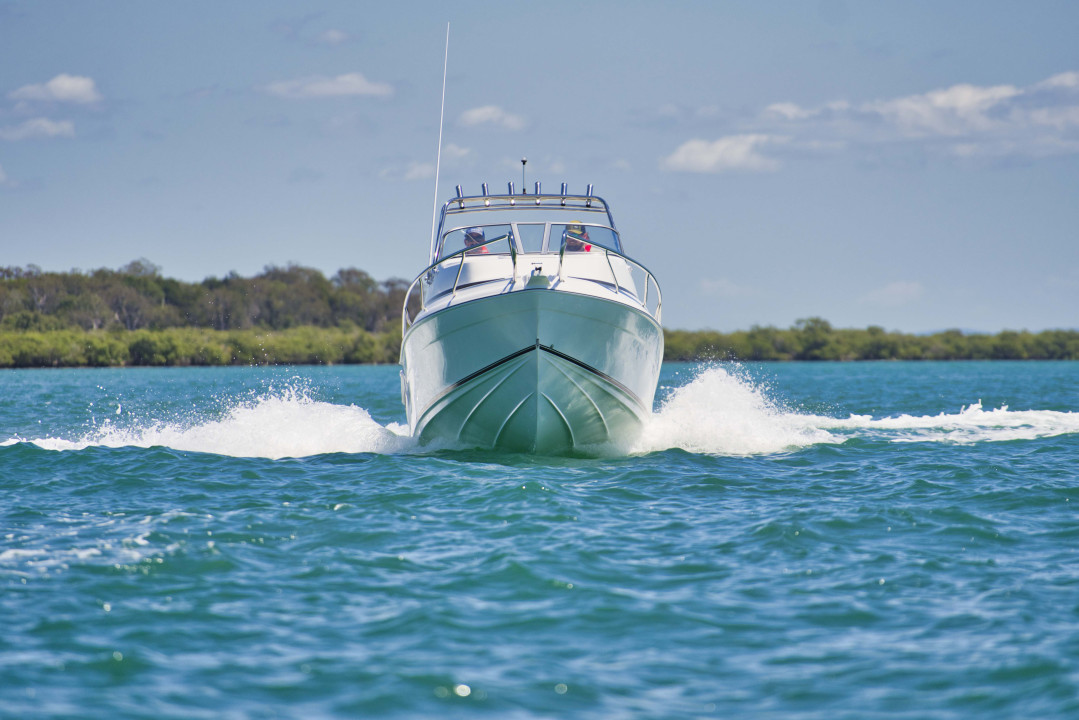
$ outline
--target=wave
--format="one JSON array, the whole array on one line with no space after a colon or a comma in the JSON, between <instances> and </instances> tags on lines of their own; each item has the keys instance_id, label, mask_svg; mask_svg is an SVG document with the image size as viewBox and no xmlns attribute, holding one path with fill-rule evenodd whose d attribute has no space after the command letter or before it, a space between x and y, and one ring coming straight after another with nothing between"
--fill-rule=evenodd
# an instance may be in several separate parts
<instances>
[{"instance_id":1,"label":"wave","mask_svg":"<svg viewBox=\"0 0 1079 720\"><path fill-rule=\"evenodd\" d=\"M772 397L772 388L740 372L738 368L700 367L689 383L673 390L645 425L639 438L621 453L642 454L678 449L697 454L744 456L788 452L815 445L838 444L857 438L899 443L938 442L958 444L1032 439L1079 432L1079 413L1037 410L984 409L979 401L950 414L884 417L851 414L846 418L817 415L788 408ZM407 427L396 423L380 424L362 407L312 400L306 387L290 386L237 402L213 419L194 417L171 421L130 419L122 426L112 419L74 439L50 437L35 439L11 438L0 446L28 442L45 449L61 451L100 447L167 447L177 450L231 456L275 459L338 453L396 454L432 451L410 438Z\"/></svg>"},{"instance_id":2,"label":"wave","mask_svg":"<svg viewBox=\"0 0 1079 720\"><path fill-rule=\"evenodd\" d=\"M225 456L270 458L303 457L332 453L365 453L394 454L408 451L416 446L406 427L393 423L384 426L375 421L366 409L353 405L346 406L312 400L303 388L288 387L232 406L218 419L205 420L132 422L123 428L108 420L100 427L74 440L47 438L26 441L48 450L79 450L91 447L145 447L164 446L175 450L216 454Z\"/></svg>"},{"instance_id":3,"label":"wave","mask_svg":"<svg viewBox=\"0 0 1079 720\"><path fill-rule=\"evenodd\" d=\"M775 453L811 445L844 441L816 425L812 416L786 410L768 395L769 388L738 374L719 367L707 367L700 370L691 382L674 390L644 426L640 439L630 448L633 453L655 452L675 448L694 453L729 455L742 455Z\"/></svg>"},{"instance_id":4,"label":"wave","mask_svg":"<svg viewBox=\"0 0 1079 720\"><path fill-rule=\"evenodd\" d=\"M823 416L790 410L768 396L769 386L755 382L736 370L731 372L721 367L708 367L700 370L691 382L675 390L646 425L633 452L651 452L674 448L696 453L727 455L767 454L794 450L812 445L841 443L854 438L902 443L919 442L938 442L960 444L1034 439L1079 432L1079 413L1044 410L1013 411L1006 406L985 411L980 401L960 408L959 412L917 416L903 414L884 418L853 414L846 418Z\"/></svg>"}]
</instances>

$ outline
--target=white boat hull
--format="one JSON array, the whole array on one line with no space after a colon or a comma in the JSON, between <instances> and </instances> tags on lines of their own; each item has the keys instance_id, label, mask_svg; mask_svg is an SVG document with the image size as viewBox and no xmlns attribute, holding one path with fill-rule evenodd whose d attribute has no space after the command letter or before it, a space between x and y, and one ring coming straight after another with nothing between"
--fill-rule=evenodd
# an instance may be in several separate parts
<instances>
[{"instance_id":1,"label":"white boat hull","mask_svg":"<svg viewBox=\"0 0 1079 720\"><path fill-rule=\"evenodd\" d=\"M609 442L629 443L651 410L663 352L663 331L652 317L633 306L595 296L548 289L532 289L493 295L450 306L418 319L402 340L402 391L412 433L423 442L438 440L469 446L546 454L585 448Z\"/></svg>"}]
</instances>

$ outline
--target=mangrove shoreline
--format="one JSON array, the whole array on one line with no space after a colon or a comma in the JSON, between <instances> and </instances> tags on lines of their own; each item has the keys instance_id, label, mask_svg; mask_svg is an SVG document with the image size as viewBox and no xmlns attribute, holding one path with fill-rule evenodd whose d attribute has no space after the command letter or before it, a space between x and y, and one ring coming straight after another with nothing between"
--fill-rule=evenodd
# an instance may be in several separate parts
<instances>
[{"instance_id":1,"label":"mangrove shoreline","mask_svg":"<svg viewBox=\"0 0 1079 720\"><path fill-rule=\"evenodd\" d=\"M342 269L329 279L317 270L296 265L267 267L262 273L248 279L235 274L191 283L161 277L158 267L143 258L117 270L46 272L36 267L0 267L0 368L266 365L289 364L396 364L401 342L401 307L409 284L399 278L378 282L358 268ZM826 319L806 318L785 329L756 326L737 332L665 330L665 361L1038 360L1079 360L1079 330L1006 331L995 334L964 333L957 330L921 335L892 332L876 325L863 329L836 329Z\"/></svg>"},{"instance_id":2,"label":"mangrove shoreline","mask_svg":"<svg viewBox=\"0 0 1079 720\"><path fill-rule=\"evenodd\" d=\"M401 338L400 328L373 333L358 327L330 327L303 326L281 330L219 330L192 328L86 330L75 328L42 331L0 329L0 368L271 365L300 364L397 364ZM707 331L666 330L665 361L846 361L885 360L1079 360L1079 331L1051 331L1036 333L1006 331L995 335L965 334L955 330L928 335L912 335L885 331L875 327L864 329L832 329L827 322L813 317L787 329L761 327L730 333Z\"/></svg>"}]
</instances>

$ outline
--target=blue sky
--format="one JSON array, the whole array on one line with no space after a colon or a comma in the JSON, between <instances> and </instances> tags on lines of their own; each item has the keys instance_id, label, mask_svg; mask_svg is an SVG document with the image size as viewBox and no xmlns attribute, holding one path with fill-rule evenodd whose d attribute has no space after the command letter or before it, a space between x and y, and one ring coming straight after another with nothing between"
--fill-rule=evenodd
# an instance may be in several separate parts
<instances>
[{"instance_id":1,"label":"blue sky","mask_svg":"<svg viewBox=\"0 0 1079 720\"><path fill-rule=\"evenodd\" d=\"M0 0L0 265L37 265L47 270L115 268L145 257L167 276L193 281L295 262L327 273L358 266L378 278L413 277L426 263L432 210L445 25L452 27L439 197L520 180L520 157L528 156L528 182L580 190L589 183L610 202L628 252L654 270L663 288L666 326L728 330L821 316L842 327L882 326L914 333L955 327L986 331L1079 326L1079 2L942 2L466 2L16 2Z\"/></svg>"}]
</instances>

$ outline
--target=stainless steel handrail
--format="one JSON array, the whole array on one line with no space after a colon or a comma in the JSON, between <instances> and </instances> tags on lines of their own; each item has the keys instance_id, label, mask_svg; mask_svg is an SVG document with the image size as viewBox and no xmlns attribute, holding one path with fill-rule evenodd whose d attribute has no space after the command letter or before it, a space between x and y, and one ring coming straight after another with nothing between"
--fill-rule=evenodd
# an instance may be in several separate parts
<instances>
[{"instance_id":1,"label":"stainless steel handrail","mask_svg":"<svg viewBox=\"0 0 1079 720\"><path fill-rule=\"evenodd\" d=\"M606 254L607 263L611 273L613 282L616 292L622 292L610 259L611 254L618 257L638 268L645 274L644 283L644 297L640 301L642 305L657 322L661 322L662 296L660 285L652 272L641 263L615 250L596 245L592 245L593 250L599 250ZM648 308L647 302L649 281L656 286L656 293L658 297L656 310L653 314ZM566 245L564 238L559 253L558 277L560 281L565 281L564 264ZM585 256L585 253L571 252L570 256Z\"/></svg>"},{"instance_id":2,"label":"stainless steel handrail","mask_svg":"<svg viewBox=\"0 0 1079 720\"><path fill-rule=\"evenodd\" d=\"M455 296L460 278L464 265L463 256L486 246L509 239L510 255L513 267L513 276L516 277L517 271L517 255L516 248L509 234L505 234L480 244L469 247L463 248L450 254L431 264L417 275L410 285L405 295L402 308L402 335L413 322L408 313L408 304L417 283L431 273L439 266L455 258L461 258L458 269L452 289L453 296ZM426 308L426 298L421 285L419 313Z\"/></svg>"},{"instance_id":3,"label":"stainless steel handrail","mask_svg":"<svg viewBox=\"0 0 1079 720\"><path fill-rule=\"evenodd\" d=\"M649 269L637 261L615 250L594 244L592 249L604 251L616 292L621 293L622 290L610 259L611 255L618 257L642 271L645 275L643 299L637 298L645 311L661 324L662 306L662 292L657 279ZM464 255L479 248L508 239L509 233L485 242L479 245L461 249L431 264L416 276L406 292L402 308L402 336L413 323L413 318L409 316L408 309L409 302L418 283L427 277L441 265L457 258L460 260L452 290L452 296L456 295L461 274L464 264ZM557 275L560 281L565 281L564 264L566 245L564 239L558 254L558 270ZM655 284L657 300L655 312L650 310L648 305L649 283ZM512 265L512 278L517 278L517 252L513 242L509 242ZM421 284L419 314L425 310L427 299ZM573 256L579 253L569 253Z\"/></svg>"}]
</instances>

